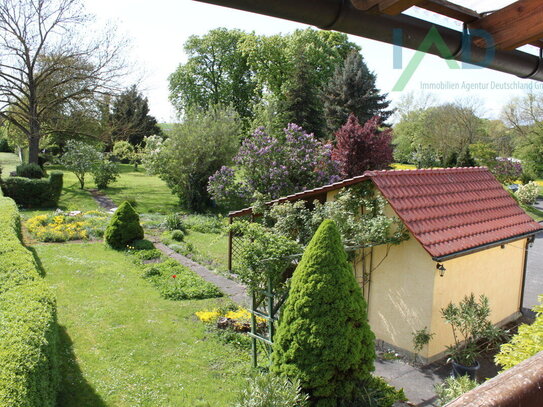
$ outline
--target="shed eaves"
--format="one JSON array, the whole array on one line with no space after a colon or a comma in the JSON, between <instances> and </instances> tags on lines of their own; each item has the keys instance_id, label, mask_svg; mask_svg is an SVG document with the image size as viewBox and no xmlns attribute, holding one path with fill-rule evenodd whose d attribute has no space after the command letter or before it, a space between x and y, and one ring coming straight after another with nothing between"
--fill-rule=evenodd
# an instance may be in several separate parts
<instances>
[{"instance_id":1,"label":"shed eaves","mask_svg":"<svg viewBox=\"0 0 543 407\"><path fill-rule=\"evenodd\" d=\"M543 229L541 225L530 218L488 170L482 167L466 168L375 171L367 172L363 175L369 176L413 235L433 258L438 258L512 238L533 234Z\"/></svg>"},{"instance_id":2,"label":"shed eaves","mask_svg":"<svg viewBox=\"0 0 543 407\"><path fill-rule=\"evenodd\" d=\"M323 193L366 181L371 179L412 234L435 260L500 242L532 235L543 229L541 225L530 218L490 172L486 167L467 167L462 168L402 170L367 171L363 175L314 189L304 191L268 202L268 205L311 198ZM230 218L252 213L252 208L246 208L229 214Z\"/></svg>"}]
</instances>

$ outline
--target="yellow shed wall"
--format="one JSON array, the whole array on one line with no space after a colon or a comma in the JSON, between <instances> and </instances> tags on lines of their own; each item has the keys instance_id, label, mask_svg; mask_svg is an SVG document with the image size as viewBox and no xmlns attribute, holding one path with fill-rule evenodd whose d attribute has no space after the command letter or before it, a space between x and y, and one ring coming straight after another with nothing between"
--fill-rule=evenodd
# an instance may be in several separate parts
<instances>
[{"instance_id":1,"label":"yellow shed wall","mask_svg":"<svg viewBox=\"0 0 543 407\"><path fill-rule=\"evenodd\" d=\"M435 264L416 240L411 235L409 240L403 242L399 245L389 247L388 256L386 246L373 247L373 264L378 266L372 271L370 281L367 288L369 292L368 311L370 325L377 338L402 349L413 352L412 332L430 326L432 321L432 295L436 273ZM426 347L419 353L423 357L427 357L427 351Z\"/></svg>"},{"instance_id":2,"label":"yellow shed wall","mask_svg":"<svg viewBox=\"0 0 543 407\"><path fill-rule=\"evenodd\" d=\"M451 302L457 303L472 292L477 296L483 294L488 297L491 311L490 318L493 323L500 323L509 319L520 310L521 304L522 282L524 263L524 252L526 248L527 238L504 245L503 250L500 246L467 255L442 263L446 269L444 277L436 277L433 298L433 312L431 330L435 335L429 345L429 353L430 357L434 356L446 351L446 345L454 343L451 327L442 320L440 310L445 307Z\"/></svg>"}]
</instances>

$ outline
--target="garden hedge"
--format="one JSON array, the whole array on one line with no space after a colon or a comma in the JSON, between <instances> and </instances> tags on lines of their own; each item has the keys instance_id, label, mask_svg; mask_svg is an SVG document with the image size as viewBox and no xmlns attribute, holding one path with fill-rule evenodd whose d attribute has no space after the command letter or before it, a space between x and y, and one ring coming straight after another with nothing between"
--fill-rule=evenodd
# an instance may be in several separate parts
<instances>
[{"instance_id":1,"label":"garden hedge","mask_svg":"<svg viewBox=\"0 0 543 407\"><path fill-rule=\"evenodd\" d=\"M17 204L27 208L48 207L56 207L62 190L63 182L63 172L51 172L50 177L43 179L33 179L22 177L9 177L3 180L2 189L5 195L13 199Z\"/></svg>"},{"instance_id":2,"label":"garden hedge","mask_svg":"<svg viewBox=\"0 0 543 407\"><path fill-rule=\"evenodd\" d=\"M55 299L41 277L33 256L20 242L20 222L17 207L13 200L2 196L0 191L0 377L0 407L26 406L24 407L52 406L56 405L56 395L60 378L58 358L58 330Z\"/></svg>"}]
</instances>

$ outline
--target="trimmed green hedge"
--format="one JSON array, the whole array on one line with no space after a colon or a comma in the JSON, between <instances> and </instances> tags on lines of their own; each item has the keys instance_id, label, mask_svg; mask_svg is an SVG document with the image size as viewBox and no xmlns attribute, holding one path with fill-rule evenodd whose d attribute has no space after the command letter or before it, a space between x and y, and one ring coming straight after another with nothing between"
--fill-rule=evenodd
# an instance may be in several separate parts
<instances>
[{"instance_id":1,"label":"trimmed green hedge","mask_svg":"<svg viewBox=\"0 0 543 407\"><path fill-rule=\"evenodd\" d=\"M2 197L0 192L0 377L0 407L24 406L29 407L55 406L60 376L58 360L58 328L56 316L56 306L54 297L41 277L33 256L21 243L19 214L15 202L11 199Z\"/></svg>"},{"instance_id":2,"label":"trimmed green hedge","mask_svg":"<svg viewBox=\"0 0 543 407\"><path fill-rule=\"evenodd\" d=\"M8 177L3 181L2 188L4 195L13 199L17 204L27 208L46 207L55 207L58 203L62 189L63 183L63 172L51 172L50 177L43 179L33 179L21 177Z\"/></svg>"}]
</instances>

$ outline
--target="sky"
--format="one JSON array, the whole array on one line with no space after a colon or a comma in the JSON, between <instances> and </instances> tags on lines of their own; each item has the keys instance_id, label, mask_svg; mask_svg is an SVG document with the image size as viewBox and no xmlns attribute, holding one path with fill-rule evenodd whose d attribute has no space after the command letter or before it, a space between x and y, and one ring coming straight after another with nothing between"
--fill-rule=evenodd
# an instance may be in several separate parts
<instances>
[{"instance_id":1,"label":"sky","mask_svg":"<svg viewBox=\"0 0 543 407\"><path fill-rule=\"evenodd\" d=\"M126 51L127 59L133 64L135 76L126 78L126 86L132 85L135 77L140 78L140 88L149 101L151 113L160 122L176 122L176 114L168 99L168 77L179 65L188 59L183 50L183 45L190 35L202 35L215 28L221 27L234 28L266 35L291 32L308 25L189 0L85 0L88 11L96 15L98 22L111 22L117 25L119 32L130 40L131 45ZM443 59L427 54L402 92L392 90L404 70L393 68L393 46L388 44L349 35L349 39L361 46L364 59L369 67L377 76L377 87L395 103L408 91L415 94L432 93L437 100L444 102L462 99L477 104L480 116L491 119L499 118L502 107L512 98L527 93L526 86L531 85L535 91L543 88L542 84L487 69L450 69ZM510 3L510 0L456 0L457 3L483 11L494 10ZM436 23L460 30L462 26L457 22L414 7L407 14L432 19ZM404 48L402 57L404 68L415 52ZM440 86L446 88L429 92L428 86ZM534 48L527 46L527 52L534 53Z\"/></svg>"}]
</instances>

